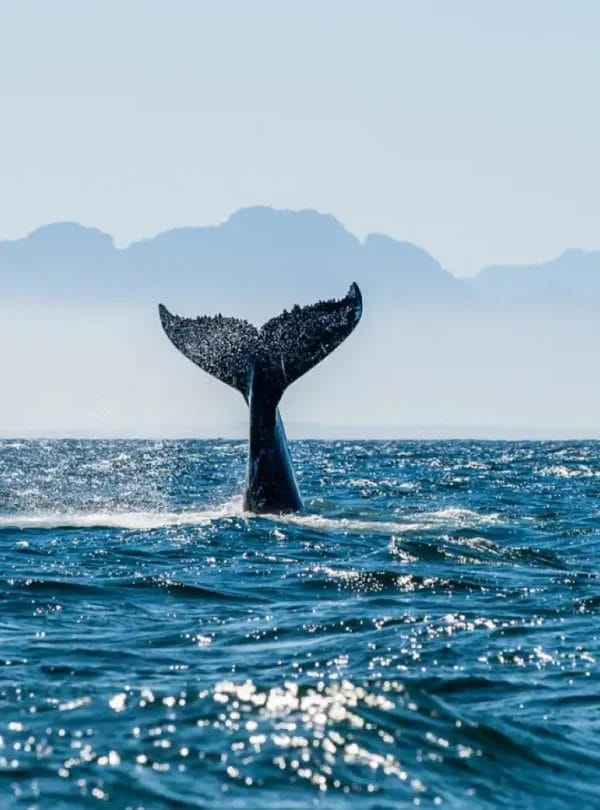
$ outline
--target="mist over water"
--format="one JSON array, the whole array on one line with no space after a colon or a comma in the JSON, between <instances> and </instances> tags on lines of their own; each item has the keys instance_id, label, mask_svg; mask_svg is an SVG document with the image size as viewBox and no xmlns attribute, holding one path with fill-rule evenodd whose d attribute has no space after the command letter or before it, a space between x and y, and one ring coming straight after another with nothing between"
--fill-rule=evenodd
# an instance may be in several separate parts
<instances>
[{"instance_id":1,"label":"mist over water","mask_svg":"<svg viewBox=\"0 0 600 810\"><path fill-rule=\"evenodd\" d=\"M170 345L160 325L156 304L163 302L172 313L188 317L218 314L244 318L259 326L290 307L343 296L353 280L360 284L365 309L357 331L327 359L286 392L282 405L284 420L296 437L389 436L528 438L600 437L597 409L600 393L600 378L593 372L600 347L597 312L600 305L600 253L568 251L552 261L529 267L491 267L472 279L455 277L421 247L373 233L361 241L332 217L312 211L288 211L257 207L239 210L219 226L179 228L117 250L108 234L72 223L48 225L17 241L0 243L0 272L4 293L0 301L0 375L19 384L7 386L0 404L0 436L174 437L246 436L247 410L240 396L193 366Z\"/></svg>"},{"instance_id":2,"label":"mist over water","mask_svg":"<svg viewBox=\"0 0 600 810\"><path fill-rule=\"evenodd\" d=\"M408 804L424 807L599 807L599 677L600 447L594 442L297 442L291 446L307 511L286 517L246 515L241 510L246 443L223 441L10 441L0 442L0 536L1 542L0 793L3 807L69 808L107 806L118 808L225 807L386 809Z\"/></svg>"}]
</instances>

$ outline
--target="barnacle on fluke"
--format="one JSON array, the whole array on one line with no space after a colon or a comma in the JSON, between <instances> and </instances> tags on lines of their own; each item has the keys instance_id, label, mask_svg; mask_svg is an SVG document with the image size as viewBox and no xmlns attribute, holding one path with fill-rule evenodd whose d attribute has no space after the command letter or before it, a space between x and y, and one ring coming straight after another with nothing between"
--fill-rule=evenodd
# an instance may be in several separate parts
<instances>
[{"instance_id":1,"label":"barnacle on fluke","mask_svg":"<svg viewBox=\"0 0 600 810\"><path fill-rule=\"evenodd\" d=\"M299 510L302 504L292 466L282 421L277 406L285 389L329 354L352 332L362 315L362 298L358 286L353 282L345 298L325 300L305 307L296 306L267 322L259 330L247 321L219 315L189 319L173 315L160 303L159 310L162 325L168 337L180 351L202 369L241 392L250 408L250 435L247 485L244 503L248 510L256 512L286 512Z\"/></svg>"}]
</instances>

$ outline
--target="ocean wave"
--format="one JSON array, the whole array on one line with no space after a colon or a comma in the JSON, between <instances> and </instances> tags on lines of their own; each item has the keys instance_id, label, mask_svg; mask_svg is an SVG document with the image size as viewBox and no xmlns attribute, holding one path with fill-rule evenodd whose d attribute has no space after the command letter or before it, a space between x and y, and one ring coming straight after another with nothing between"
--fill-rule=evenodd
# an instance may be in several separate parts
<instances>
[{"instance_id":1,"label":"ocean wave","mask_svg":"<svg viewBox=\"0 0 600 810\"><path fill-rule=\"evenodd\" d=\"M209 508L176 512L159 511L73 512L52 512L41 514L24 514L0 515L0 529L31 529L35 530L56 529L123 529L135 531L145 531L172 527L189 526L203 526L220 520L242 516L241 502L238 498L227 502L213 509Z\"/></svg>"},{"instance_id":2,"label":"ocean wave","mask_svg":"<svg viewBox=\"0 0 600 810\"><path fill-rule=\"evenodd\" d=\"M231 442L32 442L0 451L0 599L2 607L0 790L2 808L116 806L233 808L387 808L403 806L560 808L597 806L598 726L593 710L598 695L600 580L599 482L600 444L425 442L305 442L291 445L307 507L297 515L246 515L240 496L244 446Z\"/></svg>"},{"instance_id":3,"label":"ocean wave","mask_svg":"<svg viewBox=\"0 0 600 810\"><path fill-rule=\"evenodd\" d=\"M379 535L402 534L447 526L455 528L467 528L495 524L500 520L498 513L484 514L462 508L448 508L426 512L410 513L406 510L406 520L391 521L363 518L332 517L320 514L262 515L262 517L276 522L324 532L339 533Z\"/></svg>"},{"instance_id":4,"label":"ocean wave","mask_svg":"<svg viewBox=\"0 0 600 810\"><path fill-rule=\"evenodd\" d=\"M390 521L362 518L332 517L318 513L266 514L259 516L242 511L241 498L235 497L216 507L181 511L124 511L58 512L0 515L0 529L123 529L135 531L145 531L173 527L202 526L228 518L243 518L249 521L261 519L280 524L302 527L328 533L395 534L423 530L445 526L464 528L493 524L499 521L498 513L482 514L464 508L450 508L408 515L406 520Z\"/></svg>"}]
</instances>

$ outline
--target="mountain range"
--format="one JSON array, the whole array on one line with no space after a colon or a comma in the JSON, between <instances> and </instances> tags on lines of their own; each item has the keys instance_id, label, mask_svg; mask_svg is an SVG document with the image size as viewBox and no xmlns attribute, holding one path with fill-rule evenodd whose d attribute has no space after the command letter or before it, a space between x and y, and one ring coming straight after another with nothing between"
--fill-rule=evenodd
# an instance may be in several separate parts
<instances>
[{"instance_id":1,"label":"mountain range","mask_svg":"<svg viewBox=\"0 0 600 810\"><path fill-rule=\"evenodd\" d=\"M94 435L228 435L245 420L243 399L193 366L172 348L160 329L156 306L161 301L173 312L184 315L223 313L261 322L290 306L343 295L352 280L361 284L365 311L359 328L337 351L286 392L283 403L287 422L311 426L311 435L340 435L345 425L364 426L365 435L411 434L401 426L419 426L418 433L453 435L452 426L461 426L460 435L501 435L517 435L517 426L529 425L536 436L559 429L573 435L600 435L598 356L600 352L600 253L568 250L552 261L530 266L490 266L471 278L454 276L421 247L376 233L360 241L331 216L310 210L286 211L257 207L240 210L218 226L177 228L117 249L111 236L73 222L45 225L22 239L0 242L0 377L4 382L0 407L0 433L5 435L83 433Z\"/></svg>"},{"instance_id":2,"label":"mountain range","mask_svg":"<svg viewBox=\"0 0 600 810\"><path fill-rule=\"evenodd\" d=\"M338 296L353 278L378 302L393 299L396 306L423 304L430 308L440 304L531 305L587 306L600 296L600 253L569 249L556 259L533 265L493 265L468 278L454 276L423 248L375 232L362 241L347 231L334 217L310 210L286 211L257 207L239 210L220 226L176 228L118 249L110 235L75 223L56 223L40 227L22 239L0 242L0 276L4 293L42 300L134 300L140 302L163 299L187 305L227 304L232 292L252 301L260 311L266 299L275 307L312 295Z\"/></svg>"}]
</instances>

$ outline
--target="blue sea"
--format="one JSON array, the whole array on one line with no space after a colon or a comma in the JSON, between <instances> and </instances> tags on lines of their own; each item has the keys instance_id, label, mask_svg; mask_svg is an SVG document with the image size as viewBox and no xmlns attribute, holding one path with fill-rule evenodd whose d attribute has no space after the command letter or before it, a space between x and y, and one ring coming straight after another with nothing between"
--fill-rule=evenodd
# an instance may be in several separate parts
<instances>
[{"instance_id":1,"label":"blue sea","mask_svg":"<svg viewBox=\"0 0 600 810\"><path fill-rule=\"evenodd\" d=\"M246 443L231 441L59 441L1 441L0 447L0 808L71 808L218 808L386 810L405 806L461 808L599 808L600 799L600 444L589 442L298 442L291 444L306 512L284 517L247 515L241 511Z\"/></svg>"}]
</instances>

